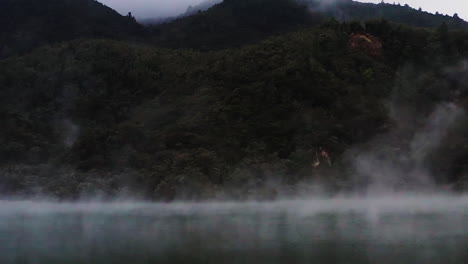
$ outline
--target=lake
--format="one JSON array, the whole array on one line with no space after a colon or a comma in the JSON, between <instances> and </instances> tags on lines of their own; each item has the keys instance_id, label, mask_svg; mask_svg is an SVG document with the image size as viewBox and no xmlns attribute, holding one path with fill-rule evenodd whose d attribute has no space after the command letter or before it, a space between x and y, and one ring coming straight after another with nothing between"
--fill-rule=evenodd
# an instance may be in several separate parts
<instances>
[{"instance_id":1,"label":"lake","mask_svg":"<svg viewBox=\"0 0 468 264\"><path fill-rule=\"evenodd\" d=\"M380 263L468 264L468 196L411 196L401 195L390 197L347 197L328 199L295 200L264 202L176 202L172 203L118 202L91 202L67 203L20 201L0 201L0 264L70 264L79 263L88 264L110 263L114 264L165 263Z\"/></svg>"}]
</instances>

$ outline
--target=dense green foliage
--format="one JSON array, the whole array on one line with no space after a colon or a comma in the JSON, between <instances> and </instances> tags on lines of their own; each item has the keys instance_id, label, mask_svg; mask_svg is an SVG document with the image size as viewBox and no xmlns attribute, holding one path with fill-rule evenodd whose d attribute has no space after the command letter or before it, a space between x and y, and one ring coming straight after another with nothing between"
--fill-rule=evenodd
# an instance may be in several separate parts
<instances>
[{"instance_id":1,"label":"dense green foliage","mask_svg":"<svg viewBox=\"0 0 468 264\"><path fill-rule=\"evenodd\" d=\"M343 0L331 1L334 3L326 4L329 0L323 0L319 1L315 0L298 0L304 2L316 8L321 8L326 13L332 15L337 19L343 21L353 19L365 20L376 19L385 19L392 22L397 23L410 25L418 27L437 27L441 24L446 23L450 29L468 29L468 23L460 18L455 14L452 16L437 14L439 13L434 14L415 9L407 5L393 4L388 3L372 4L357 2L349 0ZM318 2L322 4L315 4Z\"/></svg>"},{"instance_id":2,"label":"dense green foliage","mask_svg":"<svg viewBox=\"0 0 468 264\"><path fill-rule=\"evenodd\" d=\"M288 32L242 48L204 52L156 47L151 43L141 44L112 40L76 40L43 47L25 56L0 60L0 190L3 194L44 192L67 198L99 192L110 194L128 191L153 198L194 197L212 197L221 193L233 197L274 196L279 185L287 192L294 190L302 182L317 180L328 182L331 188L345 188L344 182L350 173L349 150L367 144L369 140L396 127L387 106L391 104L405 110L413 119L406 132L381 145L388 155L398 155L398 149L406 149L417 127L424 124L426 117L439 103L453 101L468 110L468 84L466 63L462 59L468 57L468 31L451 31L445 22L432 30L395 24L382 20L340 22L330 19L318 24L319 12L312 16L304 7L289 0L278 0L265 7L265 0L230 0L202 13L161 26L157 42L174 48L191 47L216 50L228 46L237 46L283 32ZM439 149L423 160L441 183L460 186L467 174L468 144L464 136L468 131L468 120L462 119L444 140ZM39 34L46 43L80 36L84 38L95 37L94 32L100 28L83 22L84 26L67 37L48 39L47 30ZM312 163L321 149L327 150L333 164L313 168ZM105 37L138 36L141 28L135 25L135 31L118 30L96 35ZM115 20L133 28L134 20L117 15ZM363 38L376 43L377 53L358 41ZM19 23L13 31L23 26L30 31L36 29ZM347 0L339 5L355 5ZM40 43L31 41L29 48Z\"/></svg>"},{"instance_id":3,"label":"dense green foliage","mask_svg":"<svg viewBox=\"0 0 468 264\"><path fill-rule=\"evenodd\" d=\"M94 0L47 0L43 1L31 0L0 0L0 59L6 57L26 52L36 47L52 43L80 38L102 38L125 39L136 39L144 35L144 30L132 17L123 17L113 10Z\"/></svg>"},{"instance_id":4,"label":"dense green foliage","mask_svg":"<svg viewBox=\"0 0 468 264\"><path fill-rule=\"evenodd\" d=\"M437 103L449 99L456 91L461 103L466 102L466 79L453 79L443 71L467 53L468 32L446 32L443 27L435 31L421 30L392 25L384 21L368 22L364 30L377 36L385 43L385 56L372 58L365 51L349 50L348 43L353 24L340 24L333 21L319 28L293 33L240 49L206 53L169 50L109 41L76 41L42 49L28 56L3 61L0 65L1 107L2 119L0 159L4 167L13 164L32 166L49 165L22 179L18 176L8 182L8 190L19 190L43 184L59 195L69 196L90 188L117 190L123 186L131 186L145 191L145 195L170 197L182 192L186 195L200 195L223 186L244 190L261 187L270 180L291 184L322 174L337 175L340 170L340 156L351 146L365 142L374 135L385 131L392 125L384 104L396 86L404 89L401 102L408 101L423 112ZM333 168L311 169L315 151L324 146L337 163ZM462 175L459 167L466 153L461 150L453 164L452 180L457 181ZM53 171L72 170L77 174L64 173L57 175ZM13 167L12 169L28 171L27 167ZM411 65L411 70L406 70L405 65Z\"/></svg>"},{"instance_id":5,"label":"dense green foliage","mask_svg":"<svg viewBox=\"0 0 468 264\"><path fill-rule=\"evenodd\" d=\"M192 16L184 17L153 27L155 42L159 45L172 48L190 48L202 50L208 50L237 47L264 39L269 36L281 34L288 31L299 30L309 26L315 26L332 18L342 21L363 21L377 19L384 19L391 22L411 25L419 27L437 27L444 23L451 29L468 29L468 23L456 16L452 17L432 14L414 9L408 6L385 4L372 4L355 2L350 0L329 1L310 0L226 0L205 12L201 12Z\"/></svg>"},{"instance_id":6,"label":"dense green foliage","mask_svg":"<svg viewBox=\"0 0 468 264\"><path fill-rule=\"evenodd\" d=\"M310 15L305 5L300 5L294 0L277 0L273 1L265 0L226 0L206 11L188 17L184 17L171 22L154 27L154 35L156 44L167 47L192 48L205 50L220 49L228 47L237 47L260 40L264 39L269 36L296 30L307 25L317 25L321 20L321 15Z\"/></svg>"}]
</instances>

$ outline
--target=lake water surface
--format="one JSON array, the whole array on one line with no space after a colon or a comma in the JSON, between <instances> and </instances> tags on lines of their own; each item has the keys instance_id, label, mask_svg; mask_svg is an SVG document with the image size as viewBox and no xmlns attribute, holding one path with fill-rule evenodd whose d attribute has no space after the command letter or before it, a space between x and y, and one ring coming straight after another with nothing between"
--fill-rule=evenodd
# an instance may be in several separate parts
<instances>
[{"instance_id":1,"label":"lake water surface","mask_svg":"<svg viewBox=\"0 0 468 264\"><path fill-rule=\"evenodd\" d=\"M468 264L468 196L397 196L393 197L320 199L267 202L226 202L157 204L133 202L111 202L61 203L17 201L0 201L0 264L75 264L123 263L128 264L151 263L348 263L359 263Z\"/></svg>"}]
</instances>

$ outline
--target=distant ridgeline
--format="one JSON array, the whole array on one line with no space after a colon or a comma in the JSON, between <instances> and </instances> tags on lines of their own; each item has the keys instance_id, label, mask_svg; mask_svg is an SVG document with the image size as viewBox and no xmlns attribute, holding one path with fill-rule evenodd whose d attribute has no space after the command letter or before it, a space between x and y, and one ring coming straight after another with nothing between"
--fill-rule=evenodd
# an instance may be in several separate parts
<instances>
[{"instance_id":1,"label":"distant ridgeline","mask_svg":"<svg viewBox=\"0 0 468 264\"><path fill-rule=\"evenodd\" d=\"M405 6L386 4L368 4L345 0L330 1L308 0L221 0L209 0L188 9L182 17L156 26L152 26L150 30L137 23L133 17L122 15L94 0L0 0L0 59L6 57L25 53L37 47L53 43L81 38L105 38L138 41L171 48L192 48L202 50L209 50L243 46L269 37L318 25L332 18L340 21L382 19L392 22L423 27L437 27L444 23L451 29L468 29L468 23L456 16L434 15ZM153 23L150 18L146 23Z\"/></svg>"},{"instance_id":2,"label":"distant ridgeline","mask_svg":"<svg viewBox=\"0 0 468 264\"><path fill-rule=\"evenodd\" d=\"M170 17L147 18L138 20L141 23L145 25L155 25L173 21L174 20L178 18L189 16L193 15L200 12L205 11L217 4L221 3L224 0L206 0L195 6L189 6L186 11L182 14L176 16Z\"/></svg>"},{"instance_id":3,"label":"distant ridgeline","mask_svg":"<svg viewBox=\"0 0 468 264\"><path fill-rule=\"evenodd\" d=\"M269 36L297 30L311 26L315 26L331 18L341 21L348 21L352 20L361 21L376 19L384 19L391 22L423 27L437 27L444 23L451 29L468 29L468 23L457 16L436 15L414 9L406 5L405 6L388 4L373 4L356 2L349 0L338 0L334 1L321 0L226 0L205 11L196 13L191 16L181 18L153 27L157 44L167 47L178 48L192 48L204 50L218 49L241 46L245 44L256 42ZM217 3L208 1L204 3L204 8L210 3ZM193 8L197 11L201 9Z\"/></svg>"},{"instance_id":4,"label":"distant ridgeline","mask_svg":"<svg viewBox=\"0 0 468 264\"><path fill-rule=\"evenodd\" d=\"M345 1L335 3L343 10L359 9L374 13L373 8L388 10L399 9L445 21L432 29L395 24L381 19L343 22L328 18L327 12L340 12L328 5L311 4L307 7L288 0L227 0L206 11L153 28L152 38L130 17L124 17L92 0L52 0L47 1L0 0L10 10L0 9L4 30L0 31L5 57L18 46L17 54L37 46L44 46L22 56L11 56L0 61L0 194L32 195L42 192L64 198L76 198L83 194L111 195L125 191L156 199L189 198L205 198L223 195L230 197L273 196L284 186L284 192L297 190L304 182L321 181L332 190L344 190L355 173L350 160L357 155L350 150L379 149L377 158L409 156L415 134L427 125L428 118L440 104L450 102L461 112L468 110L468 63L460 58L468 58L468 31L448 29L459 19L426 14L406 7L361 4ZM425 155L418 155L417 166L435 182L454 189L465 189L468 181L468 118L461 114L451 127L436 135L438 140L423 148ZM394 114L398 109L404 119L396 121Z\"/></svg>"},{"instance_id":5,"label":"distant ridgeline","mask_svg":"<svg viewBox=\"0 0 468 264\"><path fill-rule=\"evenodd\" d=\"M445 22L450 29L468 29L468 23L460 18L457 14L453 14L453 16L434 14L422 11L422 9L416 9L412 8L408 5L392 4L383 2L379 4L375 4L363 3L350 0L338 0L334 1L324 0L298 0L301 2L305 3L313 8L322 8L326 13L331 15L337 19L343 21L355 19L363 21L373 19L384 19L396 23L405 24L420 27L437 27Z\"/></svg>"},{"instance_id":6,"label":"distant ridgeline","mask_svg":"<svg viewBox=\"0 0 468 264\"><path fill-rule=\"evenodd\" d=\"M222 0L206 0L201 3L197 5L188 7L186 12L182 15L185 16L187 16L192 15L199 12L208 10L210 8L215 5L220 3L224 1Z\"/></svg>"},{"instance_id":7,"label":"distant ridgeline","mask_svg":"<svg viewBox=\"0 0 468 264\"><path fill-rule=\"evenodd\" d=\"M52 43L71 40L79 38L107 38L128 40L141 38L144 34L144 29L131 17L126 17L122 16L110 8L94 0L0 0L0 58L24 53L36 47Z\"/></svg>"}]
</instances>

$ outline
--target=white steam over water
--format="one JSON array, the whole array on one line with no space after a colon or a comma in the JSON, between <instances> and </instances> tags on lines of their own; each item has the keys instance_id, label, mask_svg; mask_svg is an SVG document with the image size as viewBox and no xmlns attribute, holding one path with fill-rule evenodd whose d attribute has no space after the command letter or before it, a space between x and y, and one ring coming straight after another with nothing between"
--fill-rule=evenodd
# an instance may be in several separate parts
<instances>
[{"instance_id":1,"label":"white steam over water","mask_svg":"<svg viewBox=\"0 0 468 264\"><path fill-rule=\"evenodd\" d=\"M70 203L0 200L0 264L72 264L107 263L111 264L170 263L327 263L432 264L468 264L468 196L441 193L431 179L430 170L426 168L426 158L437 149L455 122L465 114L455 104L444 104L439 106L419 124L409 128L417 130L401 150L389 151L385 149L386 143L400 131L381 138L382 142L371 142L371 149L361 150L353 157L357 176L369 180L367 191L354 190L355 196L342 196L297 200L281 200L273 202L175 202L171 204L135 202L84 202ZM68 131L78 133L77 128ZM404 121L397 130L405 126Z\"/></svg>"},{"instance_id":2,"label":"white steam over water","mask_svg":"<svg viewBox=\"0 0 468 264\"><path fill-rule=\"evenodd\" d=\"M460 116L464 113L461 108L452 103L439 105L434 112L430 116L426 124L421 131L418 132L411 143L410 156L415 165L420 167L428 154L439 146L441 141L446 135L449 129Z\"/></svg>"},{"instance_id":3,"label":"white steam over water","mask_svg":"<svg viewBox=\"0 0 468 264\"><path fill-rule=\"evenodd\" d=\"M421 127L417 129L409 143L399 142L393 148L395 149L389 149L389 141L403 141L404 139L398 137L402 130L407 129L406 118L399 115L405 115L399 112L394 118L397 123L395 131L372 142L372 148L365 151L355 151L352 158L356 172L356 178L367 180L367 193L373 195L403 192L432 192L438 189L437 185L432 181L434 175L428 170L426 162L429 155L436 151L447 134L456 122L465 115L464 110L453 103L447 103L437 106L435 109L426 119ZM424 118L415 118L420 119L424 120Z\"/></svg>"},{"instance_id":4,"label":"white steam over water","mask_svg":"<svg viewBox=\"0 0 468 264\"><path fill-rule=\"evenodd\" d=\"M468 196L398 196L381 198L344 198L267 202L223 203L219 202L158 204L125 202L119 203L61 203L0 201L0 262L5 264L16 263L52 264L57 263L380 263L468 263Z\"/></svg>"}]
</instances>

